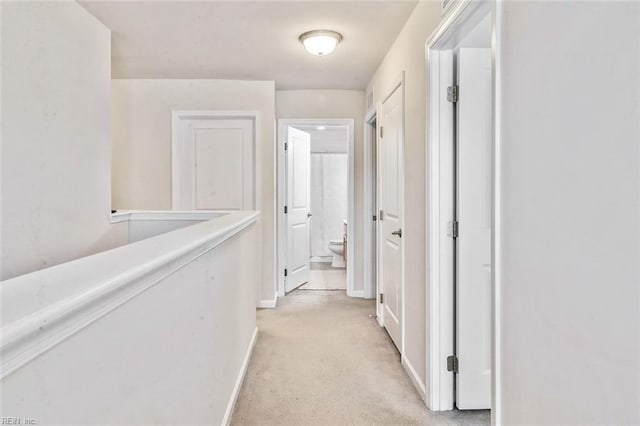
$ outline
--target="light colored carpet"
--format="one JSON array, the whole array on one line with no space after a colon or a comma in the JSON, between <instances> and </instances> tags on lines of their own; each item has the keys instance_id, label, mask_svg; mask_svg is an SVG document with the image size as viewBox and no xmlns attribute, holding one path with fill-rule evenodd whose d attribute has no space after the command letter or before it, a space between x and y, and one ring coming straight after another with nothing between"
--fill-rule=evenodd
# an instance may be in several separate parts
<instances>
[{"instance_id":1,"label":"light colored carpet","mask_svg":"<svg viewBox=\"0 0 640 426\"><path fill-rule=\"evenodd\" d=\"M259 336L231 423L235 425L474 425L491 423L489 412L449 412L435 413L428 411L400 363L400 357L385 331L369 315L375 312L374 301L348 298L344 292L297 290L279 300L277 309L258 310Z\"/></svg>"},{"instance_id":2,"label":"light colored carpet","mask_svg":"<svg viewBox=\"0 0 640 426\"><path fill-rule=\"evenodd\" d=\"M310 270L310 277L309 282L299 287L302 290L346 290L346 269L340 269L332 268L334 269L314 270L315 269Z\"/></svg>"}]
</instances>

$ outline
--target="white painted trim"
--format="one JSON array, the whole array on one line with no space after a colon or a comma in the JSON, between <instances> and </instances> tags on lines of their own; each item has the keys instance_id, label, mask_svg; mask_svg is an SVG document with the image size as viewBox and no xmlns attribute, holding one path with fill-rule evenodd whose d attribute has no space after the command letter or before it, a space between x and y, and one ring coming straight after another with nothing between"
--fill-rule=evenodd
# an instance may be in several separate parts
<instances>
[{"instance_id":1,"label":"white painted trim","mask_svg":"<svg viewBox=\"0 0 640 426\"><path fill-rule=\"evenodd\" d=\"M172 210L182 210L182 153L181 144L182 140L179 134L179 124L181 120L190 119L223 119L227 118L236 119L243 118L253 120L253 170L254 174L253 197L253 209L260 210L261 190L261 169L260 165L261 157L261 115L260 111L225 111L203 110L171 110L171 150L172 154L171 159L172 169L171 173L172 179Z\"/></svg>"},{"instance_id":2,"label":"white painted trim","mask_svg":"<svg viewBox=\"0 0 640 426\"><path fill-rule=\"evenodd\" d=\"M405 195L406 181L406 157L405 153L406 139L406 97L405 73L404 69L397 78L400 85L399 90L402 90L402 123L401 132L402 136L401 153L401 166L402 170L400 184L400 195L401 216L402 220L401 227L406 233ZM406 352L405 346L406 340L406 291L405 287L406 277L406 238L401 238L402 253L401 274L401 289L402 293L401 297L402 309L402 325L401 329L402 341L401 347L403 356Z\"/></svg>"},{"instance_id":3,"label":"white painted trim","mask_svg":"<svg viewBox=\"0 0 640 426\"><path fill-rule=\"evenodd\" d=\"M502 137L502 78L503 66L501 52L501 44L503 37L504 19L502 2L496 1L493 6L493 30L492 34L493 74L493 162L492 167L493 193L492 242L492 281L493 285L492 310L492 404L491 416L492 425L503 425L502 388L502 291L503 286L502 267L502 218L501 214L503 201L502 196L502 152L504 144Z\"/></svg>"},{"instance_id":4,"label":"white painted trim","mask_svg":"<svg viewBox=\"0 0 640 426\"><path fill-rule=\"evenodd\" d=\"M425 400L426 390L425 386L415 369L407 357L403 356L401 358L401 363L406 371L414 386L420 395L420 396L423 401Z\"/></svg>"},{"instance_id":5,"label":"white painted trim","mask_svg":"<svg viewBox=\"0 0 640 426\"><path fill-rule=\"evenodd\" d=\"M258 220L259 212L250 211L234 213L215 219L104 252L14 278L1 283L4 300L24 300L24 294L37 293L45 281L50 286L55 286L58 299L44 306L39 306L44 302L37 300L27 300L19 311L15 310L8 315L5 310L5 323L0 331L2 338L0 345L0 378L3 378L156 284L171 274L197 259L254 223ZM76 280L86 277L86 285L78 292ZM167 249L159 251L158 246ZM108 268L104 265L116 265Z\"/></svg>"},{"instance_id":6,"label":"white painted trim","mask_svg":"<svg viewBox=\"0 0 640 426\"><path fill-rule=\"evenodd\" d=\"M259 308L266 309L272 309L277 307L278 294L276 293L273 299L269 300L262 300L258 301L257 307Z\"/></svg>"},{"instance_id":7,"label":"white painted trim","mask_svg":"<svg viewBox=\"0 0 640 426\"><path fill-rule=\"evenodd\" d=\"M111 214L110 223L117 223L129 221L203 221L222 216L226 214L237 212L237 211L218 210L212 211L205 210L189 211L173 211L175 210L161 211L131 210L121 210Z\"/></svg>"},{"instance_id":8,"label":"white painted trim","mask_svg":"<svg viewBox=\"0 0 640 426\"><path fill-rule=\"evenodd\" d=\"M455 5L461 1L459 0L449 0L445 5L445 0L441 0L441 16L443 16L447 14L449 10L455 9Z\"/></svg>"},{"instance_id":9,"label":"white painted trim","mask_svg":"<svg viewBox=\"0 0 640 426\"><path fill-rule=\"evenodd\" d=\"M492 3L469 0L461 0L428 39L425 45L427 96L427 146L425 162L427 172L426 223L427 235L426 246L428 274L427 309L427 320L430 327L426 332L428 354L426 400L427 406L433 411L450 410L454 408L454 375L446 370L446 357L451 354L454 342L453 303L453 264L452 249L448 248L446 232L448 222L453 216L450 207L453 201L452 164L441 160L449 156L442 150L451 149L453 142L453 135L444 127L439 126L441 122L452 122L451 110L446 106L444 88L452 82L453 68L442 74L445 61L453 62L450 44L461 39L460 33L468 31L472 21L491 12Z\"/></svg>"},{"instance_id":10,"label":"white painted trim","mask_svg":"<svg viewBox=\"0 0 640 426\"><path fill-rule=\"evenodd\" d=\"M429 373L429 388L427 392L427 406L433 411L453 409L453 374L446 370L446 357L453 353L453 276L452 272L453 260L453 242L447 234L447 222L453 218L452 164L453 152L453 135L447 126L441 127L439 123L453 120L451 109L446 104L445 93L441 92L440 83L446 80L447 85L451 84L453 77L453 55L449 52L441 52L431 51L428 56L430 72L428 86L431 101L429 105L430 118L428 122L427 162L427 243L429 283L427 294L429 321L431 332L427 334L430 365L427 366ZM447 69L445 73L440 73L444 64ZM451 191L440 191L441 187L451 189ZM451 161L443 162L448 157Z\"/></svg>"},{"instance_id":11,"label":"white painted trim","mask_svg":"<svg viewBox=\"0 0 640 426\"><path fill-rule=\"evenodd\" d=\"M355 290L351 292L351 297L358 298L365 298L364 290Z\"/></svg>"},{"instance_id":12,"label":"white painted trim","mask_svg":"<svg viewBox=\"0 0 640 426\"><path fill-rule=\"evenodd\" d=\"M375 233L371 232L372 215L378 216L377 205L373 205L372 188L376 190L378 185L373 185L372 179L373 172L377 169L378 165L372 163L372 150L378 146L371 146L373 136L372 132L373 128L371 124L378 116L380 108L380 103L377 103L369 109L364 118L364 142L363 146L364 158L364 210L363 214L364 234L363 248L364 260L364 298L378 299L379 292L374 290L374 280L377 280L377 272L373 270L373 264L371 254L375 243ZM378 223L376 220L376 228Z\"/></svg>"},{"instance_id":13,"label":"white painted trim","mask_svg":"<svg viewBox=\"0 0 640 426\"><path fill-rule=\"evenodd\" d=\"M402 137L401 150L401 173L399 197L401 225L401 229L406 232L405 201L406 160L405 155L406 133L405 129L406 115L405 73L404 69L396 77L386 92L381 103L382 105L397 90L402 90L402 120L401 133ZM400 285L401 291L401 305L402 309L400 322L401 328L401 336L400 353L405 354L405 326L406 312L405 289L406 257L406 247L405 238L400 238L401 249L402 253L401 272L401 281ZM377 304L382 315L379 315L380 320L384 325L384 310L380 305L377 297ZM378 115L379 124L377 128L384 127L383 117ZM378 288L378 293L384 293L384 287ZM378 238L382 237L379 232ZM378 265L381 263L378 258ZM381 284L381 279L378 283Z\"/></svg>"},{"instance_id":14,"label":"white painted trim","mask_svg":"<svg viewBox=\"0 0 640 426\"><path fill-rule=\"evenodd\" d=\"M355 270L355 264L354 260L356 243L355 238L355 148L354 119L316 119L278 119L277 160L276 164L277 172L277 230L276 234L277 255L276 259L277 269L277 294L281 296L285 295L285 283L284 270L286 266L286 235L284 211L284 207L286 200L286 158L284 148L284 144L286 136L286 125L308 126L328 125L333 126L348 126L349 130L348 153L348 180L347 249L347 295L351 297L364 297L364 292L354 292Z\"/></svg>"},{"instance_id":15,"label":"white painted trim","mask_svg":"<svg viewBox=\"0 0 640 426\"><path fill-rule=\"evenodd\" d=\"M379 249L376 252L376 289L377 287L376 296L376 318L380 327L384 327L385 310L384 306L381 302L381 295L384 290L384 286L382 278L380 256L380 248L383 247L381 224L380 220L378 220L376 228L376 239L375 243ZM381 160L382 156L380 143L376 143L376 191L377 203L379 203L379 189L381 185L380 180ZM382 103L378 101L376 114L377 120L377 133L376 137L379 142L380 138L380 135L383 119ZM380 209L380 205L376 204L376 214L379 215Z\"/></svg>"},{"instance_id":16,"label":"white painted trim","mask_svg":"<svg viewBox=\"0 0 640 426\"><path fill-rule=\"evenodd\" d=\"M258 335L258 328L256 325L251 340L247 348L246 353L241 368L239 372L230 398L227 405L223 419L222 425L229 425L232 419L233 412L248 369L249 363L254 350Z\"/></svg>"}]
</instances>

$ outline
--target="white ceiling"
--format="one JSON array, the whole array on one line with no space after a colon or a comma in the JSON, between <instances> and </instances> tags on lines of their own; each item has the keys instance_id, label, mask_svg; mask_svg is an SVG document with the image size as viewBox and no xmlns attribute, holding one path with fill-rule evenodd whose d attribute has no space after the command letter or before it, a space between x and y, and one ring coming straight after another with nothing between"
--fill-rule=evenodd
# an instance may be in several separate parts
<instances>
[{"instance_id":1,"label":"white ceiling","mask_svg":"<svg viewBox=\"0 0 640 426\"><path fill-rule=\"evenodd\" d=\"M278 89L363 89L373 74L416 5L418 0L370 1L234 1L80 1L83 6L112 30L112 78L203 78L257 80L275 80ZM333 54L324 57L317 57L306 53L297 36L306 31L321 28L331 29L343 33L344 39Z\"/></svg>"}]
</instances>

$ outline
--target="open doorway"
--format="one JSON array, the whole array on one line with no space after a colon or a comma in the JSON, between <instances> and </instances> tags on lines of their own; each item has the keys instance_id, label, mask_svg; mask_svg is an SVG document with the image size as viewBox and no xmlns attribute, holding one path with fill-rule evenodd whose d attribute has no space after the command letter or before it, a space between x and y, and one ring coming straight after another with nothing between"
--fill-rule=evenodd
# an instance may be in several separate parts
<instances>
[{"instance_id":1,"label":"open doorway","mask_svg":"<svg viewBox=\"0 0 640 426\"><path fill-rule=\"evenodd\" d=\"M493 106L492 7L486 2L468 2L460 5L443 23L427 43L427 68L429 72L427 175L427 244L429 280L427 329L429 385L427 404L431 410L470 409L492 409L492 377L492 293L493 181L493 137L494 115Z\"/></svg>"},{"instance_id":2,"label":"open doorway","mask_svg":"<svg viewBox=\"0 0 640 426\"><path fill-rule=\"evenodd\" d=\"M353 292L353 225L354 198L353 177L353 120L327 119L301 120L297 119L281 119L279 123L279 138L280 142L278 164L278 264L280 269L278 290L280 297L295 289L308 290L344 290L350 297Z\"/></svg>"}]
</instances>

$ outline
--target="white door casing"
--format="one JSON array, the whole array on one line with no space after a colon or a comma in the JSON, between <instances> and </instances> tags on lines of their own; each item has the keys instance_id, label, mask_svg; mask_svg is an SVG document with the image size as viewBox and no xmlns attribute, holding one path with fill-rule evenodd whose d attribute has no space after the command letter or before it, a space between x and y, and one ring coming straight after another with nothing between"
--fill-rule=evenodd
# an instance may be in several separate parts
<instances>
[{"instance_id":1,"label":"white door casing","mask_svg":"<svg viewBox=\"0 0 640 426\"><path fill-rule=\"evenodd\" d=\"M377 198L378 188L377 172L379 167L378 162L378 126L377 117L381 116L380 103L378 102L368 110L364 120L364 144L363 148L364 154L364 185L365 189L364 198L363 221L365 225L369 223L369 227L365 229L363 244L364 260L364 294L365 298L379 299L377 260L377 246L379 242L377 235L378 221L377 217L379 213ZM382 318L383 312L378 299L376 312L378 323L382 324Z\"/></svg>"},{"instance_id":2,"label":"white door casing","mask_svg":"<svg viewBox=\"0 0 640 426\"><path fill-rule=\"evenodd\" d=\"M457 104L457 218L459 225L459 233L456 243L456 304L456 350L458 358L458 373L456 377L456 406L461 409L491 409L491 268L492 178L491 173L492 139L492 59L491 48L461 48L458 53L457 72L460 95Z\"/></svg>"},{"instance_id":3,"label":"white door casing","mask_svg":"<svg viewBox=\"0 0 640 426\"><path fill-rule=\"evenodd\" d=\"M381 127L379 142L379 196L378 203L380 211L379 232L380 241L378 254L379 258L378 265L383 296L384 325L396 346L402 354L403 348L403 331L402 327L403 317L403 287L402 283L403 265L403 246L402 242L403 222L403 155L404 89L402 84L398 84L382 104Z\"/></svg>"},{"instance_id":4,"label":"white door casing","mask_svg":"<svg viewBox=\"0 0 640 426\"><path fill-rule=\"evenodd\" d=\"M287 202L286 207L288 212L285 216L287 235L287 257L286 264L288 273L285 282L285 290L288 292L309 281L310 271L310 164L310 134L289 126L287 130Z\"/></svg>"},{"instance_id":5,"label":"white door casing","mask_svg":"<svg viewBox=\"0 0 640 426\"><path fill-rule=\"evenodd\" d=\"M172 204L173 210L250 210L256 208L255 168L255 150L256 124L254 116L229 116L224 113L214 112L173 112L172 123Z\"/></svg>"},{"instance_id":6,"label":"white door casing","mask_svg":"<svg viewBox=\"0 0 640 426\"><path fill-rule=\"evenodd\" d=\"M286 289L284 272L287 267L287 238L286 216L283 212L287 201L286 178L287 153L284 149L284 145L288 140L287 131L293 126L343 126L348 127L348 195L348 208L347 217L348 223L356 223L355 214L355 175L354 171L355 165L355 146L354 119L342 119L311 118L307 119L278 119L278 133L279 137L277 163L277 201L278 205L277 234L277 264L278 278L277 282L278 296L281 297L285 295ZM362 297L362 293L354 290L355 250L355 244L348 242L346 255L347 271L347 297ZM354 226L347 226L347 241L355 242Z\"/></svg>"},{"instance_id":7,"label":"white door casing","mask_svg":"<svg viewBox=\"0 0 640 426\"><path fill-rule=\"evenodd\" d=\"M456 353L455 253L450 221L455 217L454 205L455 137L455 108L448 99L448 88L456 83L454 56L461 47L495 48L492 30L479 33L479 24L484 21L496 31L500 28L491 17L500 3L463 0L450 9L447 15L425 43L427 99L426 105L427 115L426 151L425 155L426 185L427 272L426 313L426 337L428 355L426 360L427 380L426 402L429 409L436 411L455 409L455 394L456 374L449 370L448 358ZM494 277L492 309L494 321L492 328L493 361L499 366L500 328L494 326L500 323L497 277ZM492 424L500 424L500 408L496 396L500 391L499 368L493 367L494 384L491 389L495 403L491 408ZM499 83L499 49L493 51L493 80ZM499 156L499 152L493 150L491 167L494 186L500 171L493 167ZM495 225L492 230L494 241L491 249L499 251L498 229ZM492 111L491 119L497 140L499 117ZM498 83L493 94L492 107L499 109ZM492 205L499 204L499 193L494 187ZM497 225L496 210L492 209L493 220ZM461 89L460 98L464 97L465 90ZM494 19L499 20L499 12Z\"/></svg>"}]
</instances>

